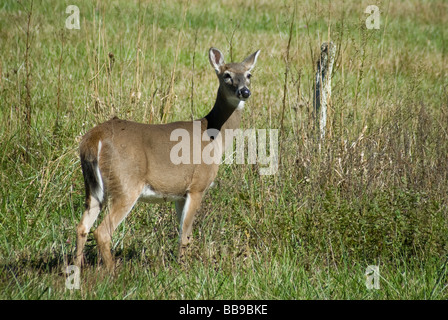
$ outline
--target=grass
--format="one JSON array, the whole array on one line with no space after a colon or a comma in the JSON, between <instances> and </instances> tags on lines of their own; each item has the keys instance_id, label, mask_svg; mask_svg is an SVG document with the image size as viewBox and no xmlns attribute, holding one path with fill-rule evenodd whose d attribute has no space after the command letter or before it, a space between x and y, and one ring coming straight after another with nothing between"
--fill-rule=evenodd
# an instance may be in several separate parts
<instances>
[{"instance_id":1,"label":"grass","mask_svg":"<svg viewBox=\"0 0 448 320\"><path fill-rule=\"evenodd\" d=\"M446 41L444 34L448 10L444 1L377 1L381 14L381 29L366 30L364 10L371 2L321 1L229 1L221 3L205 1L105 2L78 1L81 30L65 30L66 7L72 3L57 1L34 2L30 13L31 2L6 0L0 6L0 250L0 299L447 299L448 171L448 114ZM222 165L215 186L206 196L194 227L194 237L185 266L176 262L177 229L173 204L149 205L140 203L115 233L112 245L120 264L115 279L103 274L92 235L85 249L89 263L81 274L81 290L67 290L63 270L70 261L75 248L76 226L83 212L84 192L77 147L80 137L91 127L114 116L142 122L159 123L204 116L213 104L218 84L206 54L211 45L220 48L228 59L240 60L257 49L262 49L253 77L252 96L243 115L242 128L282 128L281 165L276 175L260 177L257 165ZM312 112L313 76L320 44L330 38L338 45L326 137L319 150ZM368 265L380 266L380 290L367 290L365 272Z\"/></svg>"}]
</instances>

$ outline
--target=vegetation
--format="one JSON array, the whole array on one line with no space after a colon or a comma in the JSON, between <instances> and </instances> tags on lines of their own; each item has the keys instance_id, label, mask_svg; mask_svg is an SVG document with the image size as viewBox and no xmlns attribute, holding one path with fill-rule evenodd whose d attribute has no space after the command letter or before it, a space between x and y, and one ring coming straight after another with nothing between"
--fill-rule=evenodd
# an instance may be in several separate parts
<instances>
[{"instance_id":1,"label":"vegetation","mask_svg":"<svg viewBox=\"0 0 448 320\"><path fill-rule=\"evenodd\" d=\"M448 251L448 87L445 30L448 14L445 1L379 1L381 29L366 29L368 1L278 1L232 0L223 2L197 1L75 1L80 10L80 29L65 28L67 1L5 1L0 6L0 299L446 299L448 295L447 255ZM206 54L211 45L220 48L229 60L239 61L257 49L262 49L252 79L252 95L245 108L242 128L280 129L280 166L276 175L259 176L258 165L222 164L215 187L208 192L196 222L188 260L183 266L176 263L177 227L173 204L150 205L139 203L113 236L113 250L119 262L117 276L109 277L102 269L92 235L86 247L88 264L82 272L79 290L66 290L64 268L70 264L75 247L76 228L84 208L84 187L78 155L78 140L89 128L114 116L146 123L160 123L203 117L213 105L218 84ZM312 108L313 81L320 44L330 39L337 45L325 141L319 141ZM368 265L379 265L381 289L367 290L365 272Z\"/></svg>"}]
</instances>

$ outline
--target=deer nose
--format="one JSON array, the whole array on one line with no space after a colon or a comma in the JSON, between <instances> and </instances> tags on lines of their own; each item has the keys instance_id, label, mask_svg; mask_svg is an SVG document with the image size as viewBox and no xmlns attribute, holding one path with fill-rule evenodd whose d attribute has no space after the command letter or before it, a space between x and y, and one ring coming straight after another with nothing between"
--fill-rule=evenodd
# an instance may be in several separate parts
<instances>
[{"instance_id":1,"label":"deer nose","mask_svg":"<svg viewBox=\"0 0 448 320\"><path fill-rule=\"evenodd\" d=\"M245 99L250 98L248 97L252 94L251 93L248 88L243 88L239 90L238 95L239 96L243 97Z\"/></svg>"}]
</instances>

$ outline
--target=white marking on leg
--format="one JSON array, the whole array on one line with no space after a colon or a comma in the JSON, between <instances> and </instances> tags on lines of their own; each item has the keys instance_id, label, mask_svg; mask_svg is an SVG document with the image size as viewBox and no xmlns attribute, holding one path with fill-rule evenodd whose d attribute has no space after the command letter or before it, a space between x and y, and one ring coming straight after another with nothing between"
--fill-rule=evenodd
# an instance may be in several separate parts
<instances>
[{"instance_id":1,"label":"white marking on leg","mask_svg":"<svg viewBox=\"0 0 448 320\"><path fill-rule=\"evenodd\" d=\"M82 220L82 225L83 225L85 229L85 233L88 233L91 228L96 220L99 214L100 210L100 203L95 197L91 196L90 195L90 199L89 210L83 215Z\"/></svg>"},{"instance_id":2,"label":"white marking on leg","mask_svg":"<svg viewBox=\"0 0 448 320\"><path fill-rule=\"evenodd\" d=\"M188 213L189 205L190 207L191 198L189 194L187 194L181 217L180 222L179 240L181 242L182 240L183 226L186 215Z\"/></svg>"}]
</instances>

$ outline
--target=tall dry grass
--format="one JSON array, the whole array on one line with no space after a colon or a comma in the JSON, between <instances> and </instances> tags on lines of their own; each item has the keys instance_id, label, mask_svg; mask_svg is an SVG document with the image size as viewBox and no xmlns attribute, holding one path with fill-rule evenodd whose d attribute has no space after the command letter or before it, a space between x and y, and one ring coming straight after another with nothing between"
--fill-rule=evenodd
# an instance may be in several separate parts
<instances>
[{"instance_id":1,"label":"tall dry grass","mask_svg":"<svg viewBox=\"0 0 448 320\"><path fill-rule=\"evenodd\" d=\"M274 2L269 1L189 2L96 2L80 1L81 30L61 30L66 17L64 3L33 3L31 24L25 9L32 2L9 1L4 2L0 17L1 56L0 61L0 195L0 284L6 297L75 297L108 298L120 290L113 286L130 285L129 297L171 298L202 297L245 298L345 297L366 298L411 297L446 297L447 210L448 146L447 65L444 32L447 18L445 2L380 2L382 24L381 30L366 30L364 8L369 4L342 1ZM274 176L259 176L258 165L222 165L215 187L208 193L196 223L188 274L175 264L172 253L178 235L172 205L139 205L113 238L114 253L122 260L122 277L112 284L97 275L94 239L87 245L89 264L84 280L89 289L79 293L65 293L59 270L70 261L74 248L75 227L83 211L83 186L77 148L80 136L96 124L114 116L147 123L160 123L204 116L213 104L218 84L207 58L207 49L213 45L237 61L257 49L262 49L254 75L251 98L244 113L242 127L280 129L281 170ZM316 61L321 43L331 39L337 46L325 140L318 145L312 101ZM381 264L392 287L376 294L363 292L362 275L367 264ZM402 285L402 266L413 270L412 290ZM23 109L31 110L29 135L23 135ZM418 278L423 270L429 274L428 278Z\"/></svg>"}]
</instances>

